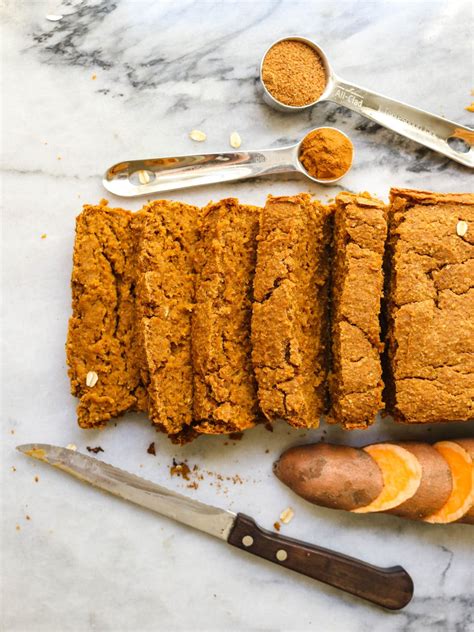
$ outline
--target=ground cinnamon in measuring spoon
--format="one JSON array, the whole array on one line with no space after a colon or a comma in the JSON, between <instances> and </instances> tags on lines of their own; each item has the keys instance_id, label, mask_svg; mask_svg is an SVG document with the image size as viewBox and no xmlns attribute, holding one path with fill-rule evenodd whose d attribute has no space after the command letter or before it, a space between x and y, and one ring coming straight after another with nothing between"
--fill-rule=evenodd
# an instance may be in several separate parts
<instances>
[{"instance_id":1,"label":"ground cinnamon in measuring spoon","mask_svg":"<svg viewBox=\"0 0 474 632\"><path fill-rule=\"evenodd\" d=\"M348 137L344 134L333 128L319 128L306 135L301 144L299 151L299 159L309 175L319 180L333 180L342 176L348 171L351 166L353 158L353 146Z\"/></svg>"},{"instance_id":2,"label":"ground cinnamon in measuring spoon","mask_svg":"<svg viewBox=\"0 0 474 632\"><path fill-rule=\"evenodd\" d=\"M269 50L264 59L262 69L262 80L270 94L281 103L292 106L304 106L316 101L322 94L326 86L326 75L323 63L318 53L306 43L295 40L287 39L278 42Z\"/></svg>"}]
</instances>

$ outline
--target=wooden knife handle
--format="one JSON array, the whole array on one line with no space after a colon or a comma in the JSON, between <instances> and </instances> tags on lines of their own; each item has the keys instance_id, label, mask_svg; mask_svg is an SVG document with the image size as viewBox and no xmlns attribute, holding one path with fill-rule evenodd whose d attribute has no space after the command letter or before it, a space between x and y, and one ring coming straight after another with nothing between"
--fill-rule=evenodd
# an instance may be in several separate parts
<instances>
[{"instance_id":1,"label":"wooden knife handle","mask_svg":"<svg viewBox=\"0 0 474 632\"><path fill-rule=\"evenodd\" d=\"M272 562L362 598L391 610L401 609L408 604L413 595L413 582L409 574L400 565L389 568L380 568L351 557L323 548L280 535L260 528L253 519L243 514L238 514L228 540L229 544Z\"/></svg>"}]
</instances>

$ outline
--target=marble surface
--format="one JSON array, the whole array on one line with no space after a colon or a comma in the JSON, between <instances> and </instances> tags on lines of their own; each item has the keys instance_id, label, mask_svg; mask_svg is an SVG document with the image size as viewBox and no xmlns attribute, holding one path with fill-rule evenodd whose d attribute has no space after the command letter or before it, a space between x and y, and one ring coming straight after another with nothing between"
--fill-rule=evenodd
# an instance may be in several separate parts
<instances>
[{"instance_id":1,"label":"marble surface","mask_svg":"<svg viewBox=\"0 0 474 632\"><path fill-rule=\"evenodd\" d=\"M245 148L277 146L299 139L308 129L328 122L351 136L357 151L354 169L338 187L320 188L297 176L206 187L168 196L197 204L236 194L245 202L262 204L267 194L309 190L325 199L341 188L372 191L386 199L390 185L449 191L473 190L469 170L329 103L293 117L272 111L263 104L256 89L256 71L261 54L274 39L296 33L316 39L327 52L336 71L345 78L471 126L474 117L463 108L472 101L472 7L469 0L424 2L166 2L125 0L58 3L4 0L2 4L2 311L2 629L11 632L219 630L432 631L473 631L472 604L473 569L472 536L467 526L432 527L385 516L355 516L314 507L297 498L272 477L271 464L278 454L291 444L323 438L358 445L377 439L472 436L473 424L410 428L380 423L367 432L344 433L332 427L301 434L280 424L272 433L258 427L239 441L208 437L180 450L159 435L139 416L128 415L102 432L82 432L75 425L75 400L70 396L63 349L70 306L69 282L75 217L84 202L95 202L105 195L100 178L106 167L122 159L226 149L231 130L239 131ZM34 441L104 447L100 458L205 501L250 514L268 529L289 504L296 511L293 521L282 529L283 534L325 545L384 567L402 563L415 579L415 599L399 613L386 612L327 587L229 549L220 542L94 490L15 452L15 444ZM204 475L197 490L168 472L173 457L199 466ZM187 136L194 127L208 134L206 144L197 146ZM142 201L121 202L108 196L112 204L138 209ZM156 457L145 451L152 440L156 441ZM57 23L46 20L48 14L64 14Z\"/></svg>"}]
</instances>

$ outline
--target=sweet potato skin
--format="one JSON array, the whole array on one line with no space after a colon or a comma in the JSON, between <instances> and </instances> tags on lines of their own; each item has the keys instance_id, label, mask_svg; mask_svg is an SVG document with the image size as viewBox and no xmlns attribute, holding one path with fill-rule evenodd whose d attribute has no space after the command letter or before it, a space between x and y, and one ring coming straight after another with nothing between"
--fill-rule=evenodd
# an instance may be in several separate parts
<instances>
[{"instance_id":1,"label":"sweet potato skin","mask_svg":"<svg viewBox=\"0 0 474 632\"><path fill-rule=\"evenodd\" d=\"M362 450L352 447L321 443L310 445L297 446L286 450L274 465L274 473L279 479L297 494L310 502L325 507L350 511L356 508L366 506L379 496L383 486L382 472L372 457Z\"/></svg>"},{"instance_id":2,"label":"sweet potato skin","mask_svg":"<svg viewBox=\"0 0 474 632\"><path fill-rule=\"evenodd\" d=\"M450 495L452 487L452 478L450 469L448 464L438 451L429 444L418 442L398 442L395 444L411 452L418 460L422 469L422 478L416 494L400 505L386 512L402 517L415 520L420 520L440 509L447 501Z\"/></svg>"},{"instance_id":3,"label":"sweet potato skin","mask_svg":"<svg viewBox=\"0 0 474 632\"><path fill-rule=\"evenodd\" d=\"M474 438L465 438L459 439L452 440L458 444L466 450L470 455L474 464ZM474 525L474 504L469 510L458 522L468 524Z\"/></svg>"}]
</instances>

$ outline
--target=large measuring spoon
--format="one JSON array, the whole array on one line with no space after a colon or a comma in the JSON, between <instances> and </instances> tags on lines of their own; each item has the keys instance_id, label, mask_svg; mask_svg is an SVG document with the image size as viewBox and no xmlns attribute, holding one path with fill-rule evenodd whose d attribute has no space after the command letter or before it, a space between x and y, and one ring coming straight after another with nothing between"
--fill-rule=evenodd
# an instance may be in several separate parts
<instances>
[{"instance_id":1,"label":"large measuring spoon","mask_svg":"<svg viewBox=\"0 0 474 632\"><path fill-rule=\"evenodd\" d=\"M300 146L310 131L300 142L289 146L273 149L186 155L120 162L109 168L103 178L103 186L110 192L118 196L132 197L215 183L220 183L278 173L298 172L303 174L313 181L322 184L331 184L341 179L349 171L351 164L341 176L331 180L322 180L311 176L300 161ZM345 134L339 130L333 130L346 138Z\"/></svg>"},{"instance_id":2,"label":"large measuring spoon","mask_svg":"<svg viewBox=\"0 0 474 632\"><path fill-rule=\"evenodd\" d=\"M454 122L358 86L341 79L334 73L324 52L317 44L307 38L296 36L291 36L279 40L273 43L264 54L260 68L260 80L263 87L265 102L276 109L287 112L296 112L301 111L323 101L330 101L346 107L376 122L381 125L469 167L474 168L474 130ZM262 69L265 56L272 47L283 40L295 40L305 43L316 51L322 60L326 73L327 84L323 93L317 100L302 106L291 106L278 101L268 90L262 78Z\"/></svg>"}]
</instances>

